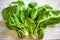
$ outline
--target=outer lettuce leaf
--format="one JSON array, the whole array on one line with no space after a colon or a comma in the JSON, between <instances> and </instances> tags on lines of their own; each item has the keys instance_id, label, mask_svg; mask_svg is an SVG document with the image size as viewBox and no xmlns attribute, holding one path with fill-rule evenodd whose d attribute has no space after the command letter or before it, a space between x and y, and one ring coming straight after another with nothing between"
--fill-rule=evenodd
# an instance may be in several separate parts
<instances>
[{"instance_id":1,"label":"outer lettuce leaf","mask_svg":"<svg viewBox=\"0 0 60 40\"><path fill-rule=\"evenodd\" d=\"M26 18L27 25L26 23L26 25L28 28L29 35L34 38L35 35L34 32L36 25L34 21L28 17L29 18Z\"/></svg>"},{"instance_id":2,"label":"outer lettuce leaf","mask_svg":"<svg viewBox=\"0 0 60 40\"><path fill-rule=\"evenodd\" d=\"M48 25L48 24L55 24L60 22L59 20L60 20L60 11L57 10L57 11L55 11L51 9L47 9L46 7L43 7L42 10L45 10L45 11L41 12L41 10L40 10L40 14L38 19L37 22L39 26L39 24L44 23ZM40 9L41 9L41 8Z\"/></svg>"},{"instance_id":3,"label":"outer lettuce leaf","mask_svg":"<svg viewBox=\"0 0 60 40\"><path fill-rule=\"evenodd\" d=\"M2 14L4 20L8 20L10 15L11 15L16 12L16 6L10 6L8 7L3 9Z\"/></svg>"},{"instance_id":4,"label":"outer lettuce leaf","mask_svg":"<svg viewBox=\"0 0 60 40\"><path fill-rule=\"evenodd\" d=\"M42 39L44 36L44 31L43 30L39 30L38 33L39 37Z\"/></svg>"}]
</instances>

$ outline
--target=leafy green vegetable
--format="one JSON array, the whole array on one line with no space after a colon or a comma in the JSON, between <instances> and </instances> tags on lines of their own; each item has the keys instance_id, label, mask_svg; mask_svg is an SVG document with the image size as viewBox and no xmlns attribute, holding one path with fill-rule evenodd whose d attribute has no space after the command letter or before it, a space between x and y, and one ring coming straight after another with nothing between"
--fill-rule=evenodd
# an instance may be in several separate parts
<instances>
[{"instance_id":1,"label":"leafy green vegetable","mask_svg":"<svg viewBox=\"0 0 60 40\"><path fill-rule=\"evenodd\" d=\"M2 13L3 17L4 20L8 20L10 15L11 15L16 12L16 6L10 6L8 7L4 9L3 9ZM13 10L12 11L12 9L13 9Z\"/></svg>"},{"instance_id":2,"label":"leafy green vegetable","mask_svg":"<svg viewBox=\"0 0 60 40\"><path fill-rule=\"evenodd\" d=\"M17 32L19 37L22 38L25 36L34 38L35 40L37 36L41 38L41 40L44 36L44 30L46 29L47 25L49 25L54 24L52 25L60 23L60 10L52 10L54 9L50 6L48 5L40 6L39 8L36 2L30 2L28 5L27 9L26 10L24 2L21 0L17 0L19 1L13 2L8 6L8 7L3 9L2 12L3 19L6 21L6 26L10 29L16 30L16 32Z\"/></svg>"},{"instance_id":3,"label":"leafy green vegetable","mask_svg":"<svg viewBox=\"0 0 60 40\"><path fill-rule=\"evenodd\" d=\"M33 8L31 15L31 17L33 20L37 18L38 14L38 7L34 7L36 8Z\"/></svg>"},{"instance_id":4,"label":"leafy green vegetable","mask_svg":"<svg viewBox=\"0 0 60 40\"><path fill-rule=\"evenodd\" d=\"M35 2L31 2L28 4L27 13L27 17L28 15L31 19L31 13L34 7L34 9L35 9L37 5L37 3Z\"/></svg>"},{"instance_id":5,"label":"leafy green vegetable","mask_svg":"<svg viewBox=\"0 0 60 40\"><path fill-rule=\"evenodd\" d=\"M38 34L40 37L41 38L45 37L44 36L44 34L43 30L39 30L38 33Z\"/></svg>"},{"instance_id":6,"label":"leafy green vegetable","mask_svg":"<svg viewBox=\"0 0 60 40\"><path fill-rule=\"evenodd\" d=\"M33 37L33 39L35 35L34 34L34 29L36 26L36 25L32 19L28 18L26 18L27 25L29 33L29 35Z\"/></svg>"},{"instance_id":7,"label":"leafy green vegetable","mask_svg":"<svg viewBox=\"0 0 60 40\"><path fill-rule=\"evenodd\" d=\"M44 36L44 34L43 30L39 30L38 33L38 34L40 37L41 38L45 37Z\"/></svg>"},{"instance_id":8,"label":"leafy green vegetable","mask_svg":"<svg viewBox=\"0 0 60 40\"><path fill-rule=\"evenodd\" d=\"M38 5L37 4L36 2L30 2L28 6L31 8L33 8Z\"/></svg>"}]
</instances>

